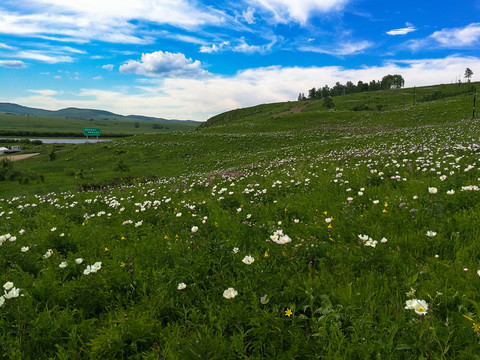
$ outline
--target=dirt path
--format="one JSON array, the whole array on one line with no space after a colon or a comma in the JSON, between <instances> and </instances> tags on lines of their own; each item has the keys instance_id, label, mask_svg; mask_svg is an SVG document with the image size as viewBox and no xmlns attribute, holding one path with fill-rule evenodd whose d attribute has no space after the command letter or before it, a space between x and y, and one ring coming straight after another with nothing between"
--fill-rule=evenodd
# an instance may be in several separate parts
<instances>
[{"instance_id":1,"label":"dirt path","mask_svg":"<svg viewBox=\"0 0 480 360\"><path fill-rule=\"evenodd\" d=\"M275 114L274 117L275 117L287 114L298 114L302 112L306 107L310 105L308 102L307 104L299 106L292 107L291 109L280 113Z\"/></svg>"},{"instance_id":2,"label":"dirt path","mask_svg":"<svg viewBox=\"0 0 480 360\"><path fill-rule=\"evenodd\" d=\"M21 160L39 155L39 153L31 153L27 154L11 155L4 156L0 156L0 160L4 158L4 157L11 161L16 161Z\"/></svg>"}]
</instances>

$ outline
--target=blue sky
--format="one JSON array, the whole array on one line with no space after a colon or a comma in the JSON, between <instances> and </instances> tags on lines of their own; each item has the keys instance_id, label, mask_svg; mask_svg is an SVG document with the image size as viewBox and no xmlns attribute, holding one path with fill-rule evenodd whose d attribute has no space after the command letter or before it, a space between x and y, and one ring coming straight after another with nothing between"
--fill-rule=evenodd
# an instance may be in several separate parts
<instances>
[{"instance_id":1,"label":"blue sky","mask_svg":"<svg viewBox=\"0 0 480 360\"><path fill-rule=\"evenodd\" d=\"M388 74L402 74L408 87L461 81L467 66L473 71L473 82L480 78L480 0L438 1L420 0L234 0L3 0L0 4L0 101L54 110L71 106L107 110L125 115L134 114L180 119L206 120L211 116L227 110L264 103L295 100L300 92L327 84L377 80Z\"/></svg>"}]
</instances>

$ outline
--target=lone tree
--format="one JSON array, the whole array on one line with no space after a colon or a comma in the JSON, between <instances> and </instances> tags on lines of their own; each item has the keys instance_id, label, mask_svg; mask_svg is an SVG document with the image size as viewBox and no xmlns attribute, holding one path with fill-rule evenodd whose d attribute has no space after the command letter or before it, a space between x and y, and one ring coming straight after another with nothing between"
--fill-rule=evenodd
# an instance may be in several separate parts
<instances>
[{"instance_id":1,"label":"lone tree","mask_svg":"<svg viewBox=\"0 0 480 360\"><path fill-rule=\"evenodd\" d=\"M467 82L470 82L470 79L473 74L473 71L469 68L467 67L465 71L464 77L467 79Z\"/></svg>"}]
</instances>

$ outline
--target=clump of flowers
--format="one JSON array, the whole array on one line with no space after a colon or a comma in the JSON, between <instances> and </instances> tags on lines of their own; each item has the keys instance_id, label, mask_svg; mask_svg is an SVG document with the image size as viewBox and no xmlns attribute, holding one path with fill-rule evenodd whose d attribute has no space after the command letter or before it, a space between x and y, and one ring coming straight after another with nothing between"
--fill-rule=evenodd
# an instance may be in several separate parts
<instances>
[{"instance_id":1,"label":"clump of flowers","mask_svg":"<svg viewBox=\"0 0 480 360\"><path fill-rule=\"evenodd\" d=\"M377 246L378 242L378 241L365 234L362 234L358 235L359 240L360 240L365 244L363 245L371 247L375 248ZM388 241L385 237L381 237L383 238L379 241L384 244Z\"/></svg>"},{"instance_id":2,"label":"clump of flowers","mask_svg":"<svg viewBox=\"0 0 480 360\"><path fill-rule=\"evenodd\" d=\"M92 265L88 265L86 269L85 269L83 273L84 275L88 275L92 273L96 273L97 271L101 269L102 265L102 262L97 262Z\"/></svg>"},{"instance_id":3,"label":"clump of flowers","mask_svg":"<svg viewBox=\"0 0 480 360\"><path fill-rule=\"evenodd\" d=\"M270 236L270 239L274 242L278 244L284 244L289 243L292 241L290 237L287 235L283 233L283 230L279 230L281 229L274 231L273 235Z\"/></svg>"},{"instance_id":4,"label":"clump of flowers","mask_svg":"<svg viewBox=\"0 0 480 360\"><path fill-rule=\"evenodd\" d=\"M405 309L410 310L414 310L417 315L426 315L428 310L428 303L424 300L415 299L411 299L406 301L406 304Z\"/></svg>"},{"instance_id":5,"label":"clump of flowers","mask_svg":"<svg viewBox=\"0 0 480 360\"><path fill-rule=\"evenodd\" d=\"M10 282L6 282L3 286L4 290L4 295L0 296L0 307L2 307L6 299L10 299L18 297L20 294L20 289L16 288L14 285L14 283L9 281Z\"/></svg>"}]
</instances>

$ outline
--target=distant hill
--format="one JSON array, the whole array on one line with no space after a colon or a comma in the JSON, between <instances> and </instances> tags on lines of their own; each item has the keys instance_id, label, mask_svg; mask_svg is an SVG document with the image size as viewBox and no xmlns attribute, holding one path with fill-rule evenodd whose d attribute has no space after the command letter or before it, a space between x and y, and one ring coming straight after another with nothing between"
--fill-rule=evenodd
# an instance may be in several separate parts
<instances>
[{"instance_id":1,"label":"distant hill","mask_svg":"<svg viewBox=\"0 0 480 360\"><path fill-rule=\"evenodd\" d=\"M131 115L125 116L102 110L90 109L84 109L71 107L54 111L22 106L17 104L11 103L0 102L0 112L14 114L51 117L64 118L69 118L91 120L128 120L155 121L192 122L192 120L181 120L160 118L137 115Z\"/></svg>"}]
</instances>

